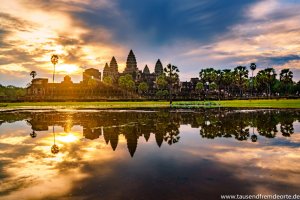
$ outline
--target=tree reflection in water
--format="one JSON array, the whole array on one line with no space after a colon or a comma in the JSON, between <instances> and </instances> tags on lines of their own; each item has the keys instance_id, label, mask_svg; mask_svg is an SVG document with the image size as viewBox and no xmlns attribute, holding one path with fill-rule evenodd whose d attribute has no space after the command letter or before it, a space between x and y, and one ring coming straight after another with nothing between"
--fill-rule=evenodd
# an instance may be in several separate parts
<instances>
[{"instance_id":1,"label":"tree reflection in water","mask_svg":"<svg viewBox=\"0 0 300 200\"><path fill-rule=\"evenodd\" d=\"M147 142L153 133L155 140L159 148L164 142L170 145L174 145L180 141L180 133L179 129L180 125L189 125L193 128L199 128L201 138L213 139L216 138L234 138L240 141L250 140L255 143L260 137L275 138L279 131L285 137L290 137L294 132L293 123L300 118L300 112L297 110L262 110L246 111L219 109L217 110L211 109L207 110L197 110L186 112L171 112L168 110L161 110L154 112L134 112L130 111L122 112L109 112L105 111L95 112L79 112L75 113L59 112L48 112L42 113L38 112L10 113L0 113L0 120L5 121L16 121L26 119L28 123L32 128L31 138L36 137L36 132L48 130L48 126L53 126L53 131L54 143L50 151L55 154L59 152L59 148L55 143L55 136L54 125L64 127L64 130L70 130L70 126L79 125L83 127L83 136L88 139L93 140L103 136L106 143L111 145L112 149L116 151L119 141L119 136L123 134L127 142L127 147L130 154L133 157L137 149L139 137L144 137ZM72 118L72 123L68 122L68 118Z\"/></svg>"},{"instance_id":2,"label":"tree reflection in water","mask_svg":"<svg viewBox=\"0 0 300 200\"><path fill-rule=\"evenodd\" d=\"M59 153L59 149L58 145L55 144L55 130L53 125L53 133L54 143L51 148L51 153L55 154Z\"/></svg>"},{"instance_id":3,"label":"tree reflection in water","mask_svg":"<svg viewBox=\"0 0 300 200\"><path fill-rule=\"evenodd\" d=\"M37 135L35 131L33 129L32 132L30 134L31 137L33 138L37 137Z\"/></svg>"}]
</instances>

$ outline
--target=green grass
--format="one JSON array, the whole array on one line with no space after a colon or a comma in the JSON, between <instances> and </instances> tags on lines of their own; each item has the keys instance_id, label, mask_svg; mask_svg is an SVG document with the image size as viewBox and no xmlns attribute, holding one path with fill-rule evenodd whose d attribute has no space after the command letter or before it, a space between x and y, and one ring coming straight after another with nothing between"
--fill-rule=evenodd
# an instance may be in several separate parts
<instances>
[{"instance_id":1,"label":"green grass","mask_svg":"<svg viewBox=\"0 0 300 200\"><path fill-rule=\"evenodd\" d=\"M220 105L223 107L244 107L263 108L300 108L300 99L280 99L276 100L238 100L224 101L220 101Z\"/></svg>"},{"instance_id":2,"label":"green grass","mask_svg":"<svg viewBox=\"0 0 300 200\"><path fill-rule=\"evenodd\" d=\"M277 100L230 100L214 101L210 102L210 106L209 104L208 106L206 101L205 103L206 106L217 107L226 107L247 108L300 108L300 99L281 99ZM187 106L191 105L195 107L195 106L199 105L200 106L198 107L203 106L203 101L193 102L184 101L182 102L177 102L175 103L179 105L177 106L182 106L186 105Z\"/></svg>"},{"instance_id":3,"label":"green grass","mask_svg":"<svg viewBox=\"0 0 300 200\"><path fill-rule=\"evenodd\" d=\"M11 103L0 103L0 110L23 109L123 109L146 108L169 108L169 102L165 101L146 101L144 102L33 102ZM174 108L189 108L212 107L219 107L254 108L300 108L300 99L291 100L283 99L278 100L230 100L205 102L201 101L184 101L174 102L173 105Z\"/></svg>"},{"instance_id":4,"label":"green grass","mask_svg":"<svg viewBox=\"0 0 300 200\"><path fill-rule=\"evenodd\" d=\"M32 102L10 103L1 103L0 106L0 110L9 109L42 109L81 109L85 108L90 109L101 109L118 108L122 109L122 108L126 109L131 108L167 108L169 105L169 103L164 101L165 102L157 101L147 101L145 102ZM2 105L6 105L5 107Z\"/></svg>"}]
</instances>

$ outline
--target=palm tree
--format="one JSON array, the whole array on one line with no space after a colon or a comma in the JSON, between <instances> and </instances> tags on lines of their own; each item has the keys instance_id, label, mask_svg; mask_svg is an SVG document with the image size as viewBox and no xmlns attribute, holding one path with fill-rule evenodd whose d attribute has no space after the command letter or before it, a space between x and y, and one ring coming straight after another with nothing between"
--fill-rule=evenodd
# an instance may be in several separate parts
<instances>
[{"instance_id":1,"label":"palm tree","mask_svg":"<svg viewBox=\"0 0 300 200\"><path fill-rule=\"evenodd\" d=\"M257 88L262 91L263 91L265 87L268 88L268 78L265 70L260 70L257 74L256 79L259 87ZM266 89L266 93L268 93L268 89Z\"/></svg>"},{"instance_id":2,"label":"palm tree","mask_svg":"<svg viewBox=\"0 0 300 200\"><path fill-rule=\"evenodd\" d=\"M202 82L198 82L196 85L195 89L196 91L199 95L199 97L202 92L204 88L204 84Z\"/></svg>"},{"instance_id":3,"label":"palm tree","mask_svg":"<svg viewBox=\"0 0 300 200\"><path fill-rule=\"evenodd\" d=\"M169 85L169 93L170 103L170 107L172 107L172 95L173 85L177 80L178 82L179 77L178 73L179 71L178 67L170 64L169 63L165 69L164 67L164 72L166 73Z\"/></svg>"},{"instance_id":4,"label":"palm tree","mask_svg":"<svg viewBox=\"0 0 300 200\"><path fill-rule=\"evenodd\" d=\"M280 81L287 82L285 83L290 83L294 82L292 80L293 76L293 72L288 69L282 69L280 73Z\"/></svg>"},{"instance_id":5,"label":"palm tree","mask_svg":"<svg viewBox=\"0 0 300 200\"><path fill-rule=\"evenodd\" d=\"M52 93L52 97L53 95L54 86L55 74L55 67L58 62L59 57L58 56L58 55L53 54L51 57L51 61L54 67L53 70L53 82Z\"/></svg>"},{"instance_id":6,"label":"palm tree","mask_svg":"<svg viewBox=\"0 0 300 200\"><path fill-rule=\"evenodd\" d=\"M251 63L250 66L251 72L252 70L251 84L251 97L253 94L253 85L254 83L253 80L254 82L253 77L253 73L255 69L256 71L256 67L257 67L255 63Z\"/></svg>"},{"instance_id":7,"label":"palm tree","mask_svg":"<svg viewBox=\"0 0 300 200\"><path fill-rule=\"evenodd\" d=\"M223 71L219 70L216 70L216 76L217 74L216 81L218 89L218 100L220 100L220 93L222 81L223 77L222 79L223 75Z\"/></svg>"},{"instance_id":8,"label":"palm tree","mask_svg":"<svg viewBox=\"0 0 300 200\"><path fill-rule=\"evenodd\" d=\"M31 71L30 76L32 76L33 80L35 78L37 74L36 71Z\"/></svg>"},{"instance_id":9,"label":"palm tree","mask_svg":"<svg viewBox=\"0 0 300 200\"><path fill-rule=\"evenodd\" d=\"M275 79L276 81L276 77L277 73L276 75L274 68L266 68L264 71L266 72L268 85L268 94L270 98L271 94L271 84L274 83Z\"/></svg>"},{"instance_id":10,"label":"palm tree","mask_svg":"<svg viewBox=\"0 0 300 200\"><path fill-rule=\"evenodd\" d=\"M227 93L229 94L230 86L232 84L233 80L233 74L231 70L229 69L224 69L222 75L223 73L222 78L222 82L225 88L225 92L227 89Z\"/></svg>"},{"instance_id":11,"label":"palm tree","mask_svg":"<svg viewBox=\"0 0 300 200\"><path fill-rule=\"evenodd\" d=\"M52 63L54 67L53 70L53 82L54 84L55 74L55 67L58 62L59 57L57 56L59 55L54 55L56 54L52 55L51 60Z\"/></svg>"},{"instance_id":12,"label":"palm tree","mask_svg":"<svg viewBox=\"0 0 300 200\"><path fill-rule=\"evenodd\" d=\"M280 73L280 82L282 82L285 86L285 95L287 92L287 85L293 83L293 72L288 69L282 69Z\"/></svg>"},{"instance_id":13,"label":"palm tree","mask_svg":"<svg viewBox=\"0 0 300 200\"><path fill-rule=\"evenodd\" d=\"M217 78L217 71L215 69L211 68L205 68L207 69L202 69L199 73L200 80L204 83L203 84L207 82L210 83L215 82Z\"/></svg>"},{"instance_id":14,"label":"palm tree","mask_svg":"<svg viewBox=\"0 0 300 200\"><path fill-rule=\"evenodd\" d=\"M236 66L238 67L234 68L234 72L235 80L236 83L239 88L240 92L240 96L241 98L243 94L242 93L245 82L248 77L248 71L245 66Z\"/></svg>"}]
</instances>

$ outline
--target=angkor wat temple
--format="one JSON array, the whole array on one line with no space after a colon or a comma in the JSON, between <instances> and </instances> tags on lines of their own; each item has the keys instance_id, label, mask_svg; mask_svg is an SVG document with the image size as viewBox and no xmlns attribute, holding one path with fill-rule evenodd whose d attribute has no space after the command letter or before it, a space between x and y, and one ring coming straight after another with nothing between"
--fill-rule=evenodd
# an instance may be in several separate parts
<instances>
[{"instance_id":1,"label":"angkor wat temple","mask_svg":"<svg viewBox=\"0 0 300 200\"><path fill-rule=\"evenodd\" d=\"M126 68L121 74L119 71L119 67L116 58L112 57L110 64L106 63L103 72L103 77L99 70L94 68L86 69L83 73L82 81L75 83L72 81L70 76L66 75L61 83L50 83L47 78L37 78L33 79L30 85L27 89L26 99L35 101L52 100L115 100L120 99L159 98L155 95L158 90L158 87L156 83L157 77L163 74L163 66L159 58L156 62L154 72L151 73L148 66L146 65L143 70L138 70L136 58L132 50L130 50L126 63ZM136 86L134 91L128 92L118 86L118 79L123 76L128 74L131 75ZM181 93L181 96L186 96L186 94L193 95L193 91L199 79L189 82L183 82L178 84L177 91ZM138 93L138 85L142 82L147 83L148 87L147 94L142 95ZM112 84L107 84L104 80L109 78Z\"/></svg>"}]
</instances>

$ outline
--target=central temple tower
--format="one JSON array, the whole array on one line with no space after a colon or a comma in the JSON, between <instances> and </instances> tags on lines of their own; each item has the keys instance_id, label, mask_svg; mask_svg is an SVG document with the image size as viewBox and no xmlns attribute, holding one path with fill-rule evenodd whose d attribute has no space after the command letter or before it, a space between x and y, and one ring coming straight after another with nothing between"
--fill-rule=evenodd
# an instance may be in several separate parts
<instances>
[{"instance_id":1,"label":"central temple tower","mask_svg":"<svg viewBox=\"0 0 300 200\"><path fill-rule=\"evenodd\" d=\"M124 71L124 74L129 74L133 75L133 79L134 78L138 70L137 65L136 59L134 54L132 50L131 49L127 58L126 67Z\"/></svg>"}]
</instances>

